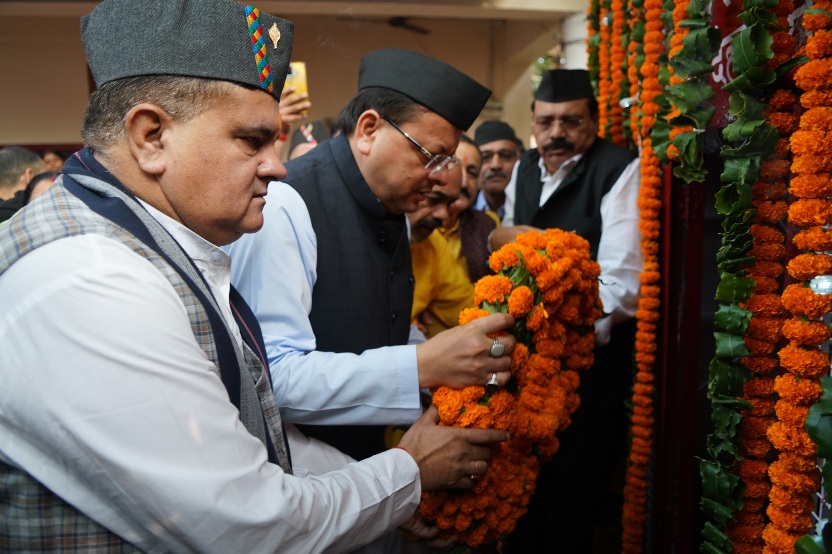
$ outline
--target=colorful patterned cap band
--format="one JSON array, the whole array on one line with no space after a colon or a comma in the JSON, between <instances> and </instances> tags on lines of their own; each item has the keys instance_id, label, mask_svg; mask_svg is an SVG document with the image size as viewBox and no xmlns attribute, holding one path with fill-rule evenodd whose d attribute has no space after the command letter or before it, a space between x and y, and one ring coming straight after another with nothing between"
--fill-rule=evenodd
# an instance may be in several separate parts
<instances>
[{"instance_id":1,"label":"colorful patterned cap band","mask_svg":"<svg viewBox=\"0 0 832 554\"><path fill-rule=\"evenodd\" d=\"M123 78L146 75L173 75L224 80L265 90L279 99L291 55L294 28L293 23L262 12L251 6L230 0L104 0L89 14L81 17L81 34L89 65L97 86Z\"/></svg>"},{"instance_id":2,"label":"colorful patterned cap band","mask_svg":"<svg viewBox=\"0 0 832 554\"><path fill-rule=\"evenodd\" d=\"M291 137L289 151L290 152L300 144L317 144L330 138L330 134L322 122L316 119L315 121L304 124L294 131Z\"/></svg>"}]
</instances>

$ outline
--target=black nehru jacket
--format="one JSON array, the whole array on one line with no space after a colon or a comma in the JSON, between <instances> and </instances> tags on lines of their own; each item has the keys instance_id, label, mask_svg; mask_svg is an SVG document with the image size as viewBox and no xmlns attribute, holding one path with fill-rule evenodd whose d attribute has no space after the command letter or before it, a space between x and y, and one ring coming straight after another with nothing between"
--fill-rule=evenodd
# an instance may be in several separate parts
<instances>
[{"instance_id":1,"label":"black nehru jacket","mask_svg":"<svg viewBox=\"0 0 832 554\"><path fill-rule=\"evenodd\" d=\"M540 228L556 228L575 232L589 241L593 259L596 259L601 235L601 222L600 207L603 196L608 193L627 166L637 156L632 151L609 143L601 139L597 139L542 207L538 206L542 189L541 172L538 163L540 156L536 149L525 152L519 163L517 180L514 224L530 225ZM612 327L611 342L605 347L597 347L595 353L595 364L589 372L583 374L580 392L583 406L607 408L620 406L631 382L631 374L626 365L631 357L635 330L634 319Z\"/></svg>"},{"instance_id":2,"label":"black nehru jacket","mask_svg":"<svg viewBox=\"0 0 832 554\"><path fill-rule=\"evenodd\" d=\"M346 137L339 136L322 143L308 153L286 164L288 175L284 181L297 190L307 206L317 241L317 279L313 289L310 319L319 351L361 353L368 349L407 344L414 285L410 252L404 214L389 214L367 185L354 160ZM322 440L357 459L363 459L384 450L384 426L327 426L299 425L305 434Z\"/></svg>"}]
</instances>

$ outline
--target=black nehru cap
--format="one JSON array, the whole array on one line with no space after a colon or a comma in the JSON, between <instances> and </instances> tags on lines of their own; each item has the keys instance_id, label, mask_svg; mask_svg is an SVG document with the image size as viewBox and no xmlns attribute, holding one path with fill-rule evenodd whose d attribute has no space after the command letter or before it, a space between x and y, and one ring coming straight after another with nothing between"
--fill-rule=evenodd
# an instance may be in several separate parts
<instances>
[{"instance_id":1,"label":"black nehru cap","mask_svg":"<svg viewBox=\"0 0 832 554\"><path fill-rule=\"evenodd\" d=\"M505 122L494 120L486 120L476 129L474 141L479 146L493 142L503 140L508 140L516 143L520 143L513 128Z\"/></svg>"},{"instance_id":2,"label":"black nehru cap","mask_svg":"<svg viewBox=\"0 0 832 554\"><path fill-rule=\"evenodd\" d=\"M580 99L595 99L595 93L590 81L589 71L583 70L556 69L547 71L543 75L541 81L535 93L534 100L556 103Z\"/></svg>"},{"instance_id":3,"label":"black nehru cap","mask_svg":"<svg viewBox=\"0 0 832 554\"><path fill-rule=\"evenodd\" d=\"M359 72L359 89L371 87L380 87L400 92L432 111L443 117L459 129L466 130L472 125L491 95L491 91L463 73L444 63L419 53L401 49L381 49L362 57Z\"/></svg>"},{"instance_id":4,"label":"black nehru cap","mask_svg":"<svg viewBox=\"0 0 832 554\"><path fill-rule=\"evenodd\" d=\"M294 148L300 144L317 144L331 138L329 133L321 121L316 120L302 125L294 131L291 137L289 151L291 152Z\"/></svg>"},{"instance_id":5,"label":"black nehru cap","mask_svg":"<svg viewBox=\"0 0 832 554\"><path fill-rule=\"evenodd\" d=\"M291 54L293 38L293 24L244 4L230 0L104 0L89 14L81 17L81 34L89 65L97 86L123 78L148 75L171 75L224 80L267 91L279 100Z\"/></svg>"}]
</instances>

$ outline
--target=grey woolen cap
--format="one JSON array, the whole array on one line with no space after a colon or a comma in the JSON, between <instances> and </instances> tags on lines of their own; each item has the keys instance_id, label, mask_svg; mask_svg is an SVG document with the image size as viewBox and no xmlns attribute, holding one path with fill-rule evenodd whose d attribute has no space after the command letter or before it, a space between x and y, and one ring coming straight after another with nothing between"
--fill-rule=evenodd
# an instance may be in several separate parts
<instances>
[{"instance_id":1,"label":"grey woolen cap","mask_svg":"<svg viewBox=\"0 0 832 554\"><path fill-rule=\"evenodd\" d=\"M267 91L279 100L291 54L293 38L293 23L259 11L255 8L232 0L104 0L91 13L81 17L81 36L90 68L97 86L123 78L148 75L172 75L224 80Z\"/></svg>"},{"instance_id":2,"label":"grey woolen cap","mask_svg":"<svg viewBox=\"0 0 832 554\"><path fill-rule=\"evenodd\" d=\"M416 52L400 49L382 49L368 54L361 59L359 71L359 89L378 87L389 89L402 93L432 111L443 117L459 129L466 130L472 125L491 95L491 90L481 85L475 80L447 64Z\"/></svg>"}]
</instances>

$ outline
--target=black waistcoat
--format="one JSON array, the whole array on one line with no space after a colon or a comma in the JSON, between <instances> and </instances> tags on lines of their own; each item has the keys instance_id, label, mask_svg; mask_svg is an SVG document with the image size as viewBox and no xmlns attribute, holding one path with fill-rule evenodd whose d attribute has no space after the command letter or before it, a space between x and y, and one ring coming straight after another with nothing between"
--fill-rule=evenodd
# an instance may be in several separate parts
<instances>
[{"instance_id":1,"label":"black waistcoat","mask_svg":"<svg viewBox=\"0 0 832 554\"><path fill-rule=\"evenodd\" d=\"M410 250L404 215L389 214L365 182L352 155L347 138L340 136L322 143L310 152L286 164L288 175L285 181L297 190L307 206L317 241L317 279L313 289L310 319L319 351L361 353L365 350L407 343L414 286ZM385 422L379 422L379 426L302 426L303 432L322 440L360 460L384 450L383 434Z\"/></svg>"},{"instance_id":2,"label":"black waistcoat","mask_svg":"<svg viewBox=\"0 0 832 554\"><path fill-rule=\"evenodd\" d=\"M519 162L515 208L515 224L526 224L541 228L557 228L575 232L589 241L593 259L596 259L601 233L601 220L600 207L603 196L608 193L626 167L636 157L634 152L597 138L594 143L541 208L539 204L542 187L541 172L538 163L540 156L536 149L526 151ZM580 393L583 408L623 409L623 399L627 395L632 379L632 353L635 331L635 321L631 319L613 327L609 345L595 349L595 363L590 370L582 374Z\"/></svg>"},{"instance_id":3,"label":"black waistcoat","mask_svg":"<svg viewBox=\"0 0 832 554\"><path fill-rule=\"evenodd\" d=\"M590 242L593 260L597 254L601 231L600 207L603 196L607 194L628 164L634 159L635 155L632 151L611 144L597 138L594 143L541 208L539 204L542 187L541 172L538 163L540 156L535 148L524 153L519 163L517 182L514 220L515 224L524 224L542 228L557 228L575 232Z\"/></svg>"}]
</instances>

